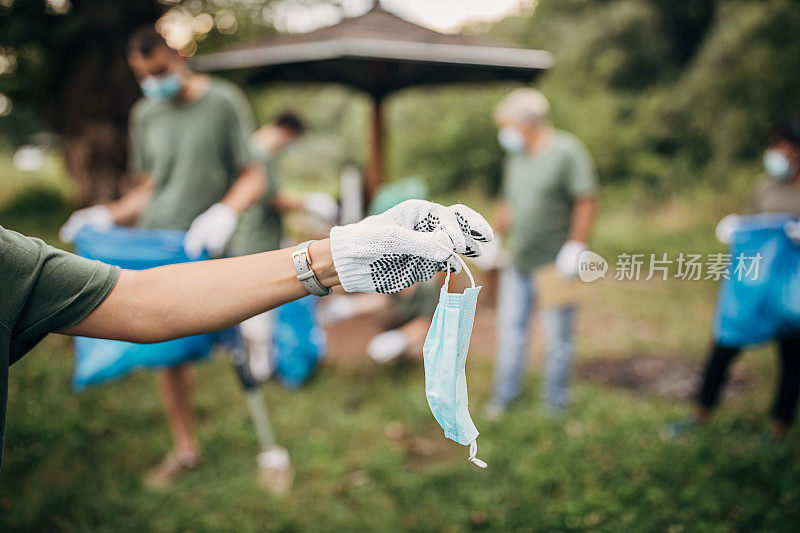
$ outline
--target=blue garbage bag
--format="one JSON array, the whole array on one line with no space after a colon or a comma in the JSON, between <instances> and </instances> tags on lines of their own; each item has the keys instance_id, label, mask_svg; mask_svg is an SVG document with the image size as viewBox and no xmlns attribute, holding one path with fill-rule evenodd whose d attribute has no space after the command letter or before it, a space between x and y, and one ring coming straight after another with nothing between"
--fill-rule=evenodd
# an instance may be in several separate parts
<instances>
[{"instance_id":1,"label":"blue garbage bag","mask_svg":"<svg viewBox=\"0 0 800 533\"><path fill-rule=\"evenodd\" d=\"M761 343L777 338L800 335L800 247L788 237L785 230L786 224L794 220L791 214L763 214L744 218L732 236L729 250L732 263L730 279L724 280L720 287L714 320L714 337L718 344L733 347L742 347ZM740 275L735 270L740 253L744 258L761 257L757 276Z\"/></svg>"},{"instance_id":2,"label":"blue garbage bag","mask_svg":"<svg viewBox=\"0 0 800 533\"><path fill-rule=\"evenodd\" d=\"M324 329L320 327L316 319L317 297L308 296L286 304L275 310L276 315L274 320L273 347L276 360L275 372L284 384L290 388L300 388L313 374L326 353L327 341Z\"/></svg>"},{"instance_id":3,"label":"blue garbage bag","mask_svg":"<svg viewBox=\"0 0 800 533\"><path fill-rule=\"evenodd\" d=\"M138 368L161 368L207 357L220 334L213 333L188 337L155 344L141 344L92 338L76 337L75 342L76 362L72 385L74 390L79 391L91 386L101 385L124 376ZM192 261L183 250L184 231L115 227L103 230L83 227L74 238L75 250L79 255L132 270L140 270L159 266ZM197 260L210 259L205 253Z\"/></svg>"}]
</instances>

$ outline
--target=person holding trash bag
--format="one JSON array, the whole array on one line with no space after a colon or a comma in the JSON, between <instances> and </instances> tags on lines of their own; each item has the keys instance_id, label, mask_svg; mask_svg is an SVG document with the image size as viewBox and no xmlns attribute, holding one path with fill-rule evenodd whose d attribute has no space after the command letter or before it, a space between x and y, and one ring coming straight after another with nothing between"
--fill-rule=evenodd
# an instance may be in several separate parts
<instances>
[{"instance_id":1,"label":"person holding trash bag","mask_svg":"<svg viewBox=\"0 0 800 533\"><path fill-rule=\"evenodd\" d=\"M0 302L0 423L0 440L4 434L9 368L50 332L144 343L156 342L223 329L259 313L310 294L325 295L338 285L346 292L396 292L415 283L430 279L438 271L460 271L459 263L450 260L454 253L480 254L480 242L492 241L492 229L483 217L464 205L446 207L422 200L409 200L379 215L375 215L357 223L333 228L328 239L303 243L296 247L239 257L173 265L138 271L124 270L70 254L0 226Z\"/></svg>"},{"instance_id":2,"label":"person holding trash bag","mask_svg":"<svg viewBox=\"0 0 800 533\"><path fill-rule=\"evenodd\" d=\"M191 71L185 59L168 45L154 27L147 26L134 33L128 42L128 61L144 95L133 107L130 117L130 166L140 183L122 198L112 203L81 209L72 214L60 231L61 240L70 241L83 225L91 225L100 228L112 225L136 224L144 228L187 230L185 249L188 256L198 258L205 249L212 258L221 256L234 232L241 214L262 197L268 188L262 166L254 155L251 145L254 123L245 97L236 86L228 82ZM199 448L194 432L193 408L191 400L195 377L188 362L158 371L156 378L175 447L161 463L145 474L149 486L169 484L186 469L196 466L199 460Z\"/></svg>"},{"instance_id":3,"label":"person holding trash bag","mask_svg":"<svg viewBox=\"0 0 800 533\"><path fill-rule=\"evenodd\" d=\"M590 156L579 140L566 132L553 129L549 121L549 103L541 93L532 89L516 89L494 110L499 142L507 155L503 179L502 196L495 210L494 223L497 231L511 242L511 264L501 274L497 315L497 357L493 397L485 410L490 418L499 418L519 395L524 378L529 318L535 304L549 287L540 279L549 265L562 285L577 278L580 254L586 249L597 207L597 188L595 168ZM573 336L574 302L542 303L542 313L546 341L545 384L543 394L547 410L554 415L561 414L568 405L569 379L574 349Z\"/></svg>"},{"instance_id":4,"label":"person holding trash bag","mask_svg":"<svg viewBox=\"0 0 800 533\"><path fill-rule=\"evenodd\" d=\"M748 207L749 214L780 213L800 216L800 115L774 126L763 160L766 175L753 190ZM773 421L771 433L773 439L778 440L783 438L796 415L798 398L800 391L800 330L782 335L778 339L780 362L780 379L772 411ZM666 437L676 437L697 426L707 424L727 378L728 368L741 351L742 346L729 346L716 341L712 346L705 367L702 384L697 396L694 414L691 419L674 423L665 428ZM728 244L741 221L739 215L728 215L717 226L716 235L723 243ZM794 224L794 234L789 230L789 236L796 244L800 244L800 237ZM760 272L760 276L769 276L770 272Z\"/></svg>"}]
</instances>

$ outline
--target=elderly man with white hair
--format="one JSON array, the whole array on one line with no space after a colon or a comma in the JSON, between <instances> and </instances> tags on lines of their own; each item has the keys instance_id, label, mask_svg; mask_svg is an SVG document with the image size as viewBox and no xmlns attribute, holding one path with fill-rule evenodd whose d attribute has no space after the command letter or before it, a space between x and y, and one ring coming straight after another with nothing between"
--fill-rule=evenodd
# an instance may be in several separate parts
<instances>
[{"instance_id":1,"label":"elderly man with white hair","mask_svg":"<svg viewBox=\"0 0 800 533\"><path fill-rule=\"evenodd\" d=\"M594 164L583 144L571 134L554 129L549 120L549 103L541 93L532 89L517 89L510 94L495 109L499 143L507 154L504 172L501 198L495 209L494 228L497 233L504 234L510 244L511 262L502 273L498 305L497 323L498 341L494 393L486 412L491 418L499 418L520 394L525 372L529 318L538 297L534 271L552 264L559 277L566 279L576 278L578 271L579 256L586 248L597 209L597 182ZM551 414L560 415L568 405L571 367L574 352L573 333L575 304L555 304L541 310L546 341L546 356L543 393L546 406Z\"/></svg>"}]
</instances>

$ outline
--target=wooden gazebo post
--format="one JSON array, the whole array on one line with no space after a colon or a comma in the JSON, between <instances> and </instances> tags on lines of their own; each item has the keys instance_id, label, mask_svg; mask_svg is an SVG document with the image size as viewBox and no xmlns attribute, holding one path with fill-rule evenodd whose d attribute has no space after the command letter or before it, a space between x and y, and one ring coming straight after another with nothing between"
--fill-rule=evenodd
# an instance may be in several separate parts
<instances>
[{"instance_id":1,"label":"wooden gazebo post","mask_svg":"<svg viewBox=\"0 0 800 533\"><path fill-rule=\"evenodd\" d=\"M365 192L367 202L371 201L383 181L385 172L385 129L383 107L383 96L379 95L372 95L371 102L371 112L369 134L367 161L367 171L365 174Z\"/></svg>"}]
</instances>

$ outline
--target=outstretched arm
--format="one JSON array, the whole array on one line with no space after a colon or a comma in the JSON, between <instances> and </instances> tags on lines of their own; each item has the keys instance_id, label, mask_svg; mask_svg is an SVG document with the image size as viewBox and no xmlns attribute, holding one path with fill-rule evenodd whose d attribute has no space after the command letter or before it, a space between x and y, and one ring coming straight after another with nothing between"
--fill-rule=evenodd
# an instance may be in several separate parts
<instances>
[{"instance_id":1,"label":"outstretched arm","mask_svg":"<svg viewBox=\"0 0 800 533\"><path fill-rule=\"evenodd\" d=\"M142 271L123 271L116 285L107 298L81 322L60 332L65 334L105 338L143 343L158 342L178 337L223 329L254 315L307 295L306 290L297 279L291 256L293 248L234 258L166 266ZM309 253L316 276L324 286L331 287L339 284L330 251L329 238L312 244Z\"/></svg>"},{"instance_id":2,"label":"outstretched arm","mask_svg":"<svg viewBox=\"0 0 800 533\"><path fill-rule=\"evenodd\" d=\"M596 196L584 196L575 200L572 214L568 240L588 243L598 208L598 200Z\"/></svg>"},{"instance_id":3,"label":"outstretched arm","mask_svg":"<svg viewBox=\"0 0 800 533\"><path fill-rule=\"evenodd\" d=\"M157 342L179 337L223 329L247 318L306 295L306 290L296 277L291 248L235 258L174 265L139 271L123 271L117 283L105 300L80 322L59 332L67 334L142 342ZM448 207L419 200L409 200L379 215L374 215L358 223L334 228L330 238L312 243L309 249L311 266L320 283L327 288L341 285L346 292L396 292L416 282L427 280L436 272L452 267L447 260L455 253L476 256L480 254L480 243L492 240L492 229L480 215L462 204Z\"/></svg>"}]
</instances>

